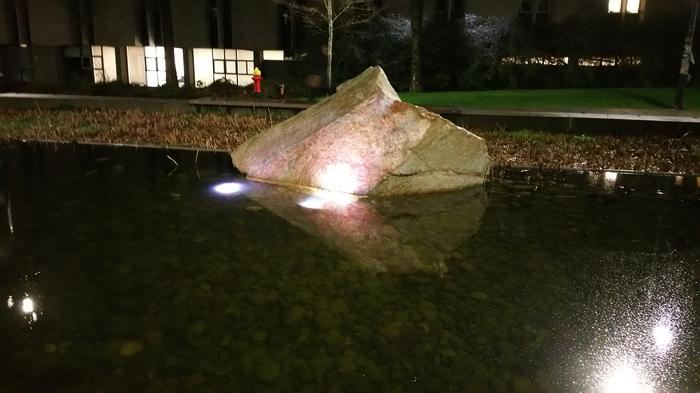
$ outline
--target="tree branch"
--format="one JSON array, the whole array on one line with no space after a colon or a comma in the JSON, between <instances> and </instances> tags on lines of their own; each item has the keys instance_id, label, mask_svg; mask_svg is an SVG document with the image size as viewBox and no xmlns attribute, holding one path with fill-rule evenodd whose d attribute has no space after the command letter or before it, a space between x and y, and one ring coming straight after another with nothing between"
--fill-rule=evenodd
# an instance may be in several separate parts
<instances>
[{"instance_id":1,"label":"tree branch","mask_svg":"<svg viewBox=\"0 0 700 393\"><path fill-rule=\"evenodd\" d=\"M352 3L350 7L343 9L342 12L351 11L351 16L343 18L340 22L336 22L335 28L338 30L346 28L355 25L366 23L378 16L380 12L379 8L369 5L365 0L345 0ZM363 5L357 5L359 4L365 4Z\"/></svg>"},{"instance_id":2,"label":"tree branch","mask_svg":"<svg viewBox=\"0 0 700 393\"><path fill-rule=\"evenodd\" d=\"M327 17L318 7L301 5L294 0L275 0L275 3L285 6L289 9L289 11L299 17L304 24L309 27L319 31L325 31L325 26L327 23Z\"/></svg>"},{"instance_id":3,"label":"tree branch","mask_svg":"<svg viewBox=\"0 0 700 393\"><path fill-rule=\"evenodd\" d=\"M300 18L305 25L320 31L325 31L329 23L333 25L335 29L340 29L367 22L379 14L379 9L371 5L368 0L317 0L316 5L301 5L295 0L275 0L276 3L286 6L289 10Z\"/></svg>"}]
</instances>

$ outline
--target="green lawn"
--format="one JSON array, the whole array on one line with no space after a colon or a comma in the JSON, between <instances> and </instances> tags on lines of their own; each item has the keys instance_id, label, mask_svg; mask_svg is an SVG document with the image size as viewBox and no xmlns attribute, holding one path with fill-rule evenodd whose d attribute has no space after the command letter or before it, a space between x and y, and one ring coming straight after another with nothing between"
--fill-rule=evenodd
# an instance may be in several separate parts
<instances>
[{"instance_id":1,"label":"green lawn","mask_svg":"<svg viewBox=\"0 0 700 393\"><path fill-rule=\"evenodd\" d=\"M671 88L603 88L599 89L570 89L466 91L419 93L400 93L401 97L404 101L423 106L453 106L469 108L500 108L523 109L568 108L607 108L656 109L673 108L675 89ZM686 108L692 110L700 110L700 88L686 89L685 100Z\"/></svg>"}]
</instances>

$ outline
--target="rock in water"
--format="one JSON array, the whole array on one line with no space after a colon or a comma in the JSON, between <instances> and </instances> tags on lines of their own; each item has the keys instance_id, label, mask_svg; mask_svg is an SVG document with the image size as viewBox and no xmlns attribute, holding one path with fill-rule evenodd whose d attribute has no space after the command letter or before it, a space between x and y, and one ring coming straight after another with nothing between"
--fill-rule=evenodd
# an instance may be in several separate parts
<instances>
[{"instance_id":1,"label":"rock in water","mask_svg":"<svg viewBox=\"0 0 700 393\"><path fill-rule=\"evenodd\" d=\"M483 183L490 164L486 144L484 140L436 114L414 105L402 102L380 67L370 67L357 77L340 85L334 95L249 140L232 152L233 164L251 179L292 186L310 187L361 195L393 195L422 193L460 189L472 185Z\"/></svg>"}]
</instances>

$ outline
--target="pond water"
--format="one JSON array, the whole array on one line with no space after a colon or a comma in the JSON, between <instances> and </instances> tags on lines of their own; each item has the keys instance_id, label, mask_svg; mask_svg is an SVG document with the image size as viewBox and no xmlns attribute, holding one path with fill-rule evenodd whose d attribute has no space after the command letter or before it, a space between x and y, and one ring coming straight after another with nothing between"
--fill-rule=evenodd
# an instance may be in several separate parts
<instances>
[{"instance_id":1,"label":"pond water","mask_svg":"<svg viewBox=\"0 0 700 393\"><path fill-rule=\"evenodd\" d=\"M694 177L642 176L621 173L545 172L498 168L487 186L441 195L374 200L338 198L332 195L301 195L273 186L250 183L236 176L227 154L46 144L17 144L0 149L0 296L8 303L0 308L0 392L273 392L696 392L700 387L700 179Z\"/></svg>"}]
</instances>

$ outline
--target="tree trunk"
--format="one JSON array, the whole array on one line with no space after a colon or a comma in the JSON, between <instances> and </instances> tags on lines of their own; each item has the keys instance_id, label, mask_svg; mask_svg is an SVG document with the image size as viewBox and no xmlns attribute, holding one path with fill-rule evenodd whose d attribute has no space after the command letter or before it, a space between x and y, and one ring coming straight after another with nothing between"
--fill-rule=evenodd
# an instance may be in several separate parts
<instances>
[{"instance_id":1,"label":"tree trunk","mask_svg":"<svg viewBox=\"0 0 700 393\"><path fill-rule=\"evenodd\" d=\"M687 35L684 42L684 47L681 62L678 84L674 104L677 109L684 109L684 94L686 86L690 79L690 64L694 62L692 50L697 18L698 8L700 5L700 0L695 0L689 23Z\"/></svg>"},{"instance_id":2,"label":"tree trunk","mask_svg":"<svg viewBox=\"0 0 700 393\"><path fill-rule=\"evenodd\" d=\"M410 77L409 90L414 92L422 89L420 76L421 72L421 56L420 56L422 36L423 14L424 4L424 0L411 0L411 65L410 69L411 73Z\"/></svg>"},{"instance_id":3,"label":"tree trunk","mask_svg":"<svg viewBox=\"0 0 700 393\"><path fill-rule=\"evenodd\" d=\"M333 50L333 29L332 25L329 25L329 33L327 47L327 53L328 51L327 58L327 86L329 93L332 93L332 86L333 88L332 79L332 72Z\"/></svg>"},{"instance_id":4,"label":"tree trunk","mask_svg":"<svg viewBox=\"0 0 700 393\"><path fill-rule=\"evenodd\" d=\"M223 0L216 0L215 4L217 12L216 11L217 41L216 39L217 48L225 48L224 17L225 8Z\"/></svg>"},{"instance_id":5,"label":"tree trunk","mask_svg":"<svg viewBox=\"0 0 700 393\"><path fill-rule=\"evenodd\" d=\"M327 85L328 93L332 95L332 70L333 50L334 28L333 1L329 0L327 9L328 25L327 55Z\"/></svg>"},{"instance_id":6,"label":"tree trunk","mask_svg":"<svg viewBox=\"0 0 700 393\"><path fill-rule=\"evenodd\" d=\"M174 34L172 20L172 15L169 0L161 0L160 14L161 18L160 17L165 55L166 69L166 83L169 85L179 87L177 76L175 57L174 38Z\"/></svg>"}]
</instances>

